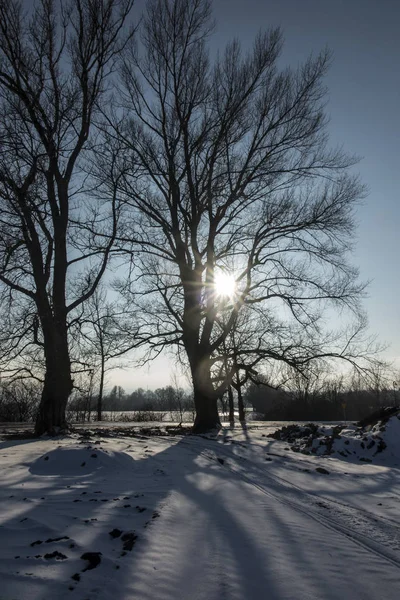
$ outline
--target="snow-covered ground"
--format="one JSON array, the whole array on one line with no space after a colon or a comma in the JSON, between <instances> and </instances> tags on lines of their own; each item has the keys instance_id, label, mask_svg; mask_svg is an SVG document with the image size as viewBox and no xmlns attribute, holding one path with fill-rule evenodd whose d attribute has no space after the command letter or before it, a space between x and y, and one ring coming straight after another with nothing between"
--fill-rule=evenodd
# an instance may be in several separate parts
<instances>
[{"instance_id":1,"label":"snow-covered ground","mask_svg":"<svg viewBox=\"0 0 400 600\"><path fill-rule=\"evenodd\" d=\"M246 429L225 427L217 436L152 436L121 430L115 438L109 427L89 437L85 432L55 439L0 440L0 600L48 600L70 598L90 600L394 600L400 599L400 437L389 428L391 439L390 454L383 450L377 464L360 461L358 454L320 456L291 451L288 442L268 438L273 428L255 423Z\"/></svg>"}]
</instances>

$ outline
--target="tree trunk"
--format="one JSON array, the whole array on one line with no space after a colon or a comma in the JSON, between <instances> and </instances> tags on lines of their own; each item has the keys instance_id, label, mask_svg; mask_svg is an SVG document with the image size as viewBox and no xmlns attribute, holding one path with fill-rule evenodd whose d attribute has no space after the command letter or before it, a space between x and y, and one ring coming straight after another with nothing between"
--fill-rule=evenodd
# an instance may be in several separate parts
<instances>
[{"instance_id":1,"label":"tree trunk","mask_svg":"<svg viewBox=\"0 0 400 600\"><path fill-rule=\"evenodd\" d=\"M218 398L214 391L210 375L211 365L210 357L207 353L191 352L192 348L189 347L188 354L192 377L193 384L194 400L196 414L193 429L193 433L203 433L221 427L221 423L218 412Z\"/></svg>"},{"instance_id":2,"label":"tree trunk","mask_svg":"<svg viewBox=\"0 0 400 600\"><path fill-rule=\"evenodd\" d=\"M100 380L98 397L97 402L97 419L98 421L102 421L102 401L103 397L104 381L104 373L105 367L103 357L102 360L100 376Z\"/></svg>"},{"instance_id":3,"label":"tree trunk","mask_svg":"<svg viewBox=\"0 0 400 600\"><path fill-rule=\"evenodd\" d=\"M35 426L35 431L36 435L41 435L45 433L52 435L59 433L61 430L65 430L67 426L66 417L66 408L68 399L72 389L72 381L70 375L69 369L65 369L65 366L59 364L59 367L51 370L46 370L45 380Z\"/></svg>"},{"instance_id":4,"label":"tree trunk","mask_svg":"<svg viewBox=\"0 0 400 600\"><path fill-rule=\"evenodd\" d=\"M193 428L193 433L203 433L221 427L221 423L218 412L217 399L209 395L204 394L204 392L195 388L194 389L194 400L196 412L196 415Z\"/></svg>"},{"instance_id":5,"label":"tree trunk","mask_svg":"<svg viewBox=\"0 0 400 600\"><path fill-rule=\"evenodd\" d=\"M50 436L56 434L67 428L66 415L66 406L73 387L73 383L71 377L71 371L66 328L58 326L58 328L54 322L49 326L47 322L45 327L43 327L46 368L45 379L35 426L35 435L41 435L47 432Z\"/></svg>"},{"instance_id":6,"label":"tree trunk","mask_svg":"<svg viewBox=\"0 0 400 600\"><path fill-rule=\"evenodd\" d=\"M238 375L237 382L237 387L238 401L239 421L241 422L245 422L245 414L241 385Z\"/></svg>"},{"instance_id":7,"label":"tree trunk","mask_svg":"<svg viewBox=\"0 0 400 600\"><path fill-rule=\"evenodd\" d=\"M232 425L234 422L234 400L232 386L229 386L228 391L229 414L229 421Z\"/></svg>"}]
</instances>

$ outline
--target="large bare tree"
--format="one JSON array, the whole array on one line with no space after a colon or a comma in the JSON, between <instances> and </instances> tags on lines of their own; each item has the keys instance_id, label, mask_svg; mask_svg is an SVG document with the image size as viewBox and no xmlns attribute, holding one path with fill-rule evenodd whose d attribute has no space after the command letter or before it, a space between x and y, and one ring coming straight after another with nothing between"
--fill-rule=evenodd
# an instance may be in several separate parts
<instances>
[{"instance_id":1,"label":"large bare tree","mask_svg":"<svg viewBox=\"0 0 400 600\"><path fill-rule=\"evenodd\" d=\"M330 58L326 51L311 58L295 70L280 68L281 34L278 29L259 34L249 52L242 52L239 42L234 40L218 56L210 58L207 45L212 29L210 0L150 0L142 24L141 44L126 51L121 71L121 92L119 109L109 114L109 159L118 160L120 188L131 208L131 221L121 242L142 252L134 264L140 271L130 288L131 299L143 308L142 332L155 350L176 345L185 351L192 375L196 411L195 430L199 431L219 425L217 401L237 373L258 355L269 361L283 361L298 368L317 356L357 357L357 343L364 326L359 325L346 337L324 330L324 308L347 307L356 314L363 287L357 282L357 270L348 263L354 228L353 209L365 190L349 170L355 159L328 146L324 78ZM258 312L261 325L252 348L247 343L229 350L230 337L242 310ZM235 292L221 295L217 279L222 272L235 278ZM230 365L221 378L224 363Z\"/></svg>"},{"instance_id":2,"label":"large bare tree","mask_svg":"<svg viewBox=\"0 0 400 600\"><path fill-rule=\"evenodd\" d=\"M87 169L94 155L98 133L94 122L100 106L108 97L108 84L118 56L133 32L132 28L125 27L134 0L36 0L29 15L22 3L16 0L0 0L0 282L9 288L12 298L25 298L28 305L37 309L30 329L44 353L45 367L44 385L35 433L51 432L65 426L65 407L73 386L68 339L69 318L94 292L106 269L117 228L119 209L115 194L106 201L91 189Z\"/></svg>"}]
</instances>

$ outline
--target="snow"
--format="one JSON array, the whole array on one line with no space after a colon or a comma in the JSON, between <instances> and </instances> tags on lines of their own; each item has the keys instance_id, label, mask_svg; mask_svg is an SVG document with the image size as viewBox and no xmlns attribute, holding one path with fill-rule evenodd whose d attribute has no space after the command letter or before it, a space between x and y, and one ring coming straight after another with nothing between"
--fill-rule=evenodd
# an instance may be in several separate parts
<instances>
[{"instance_id":1,"label":"snow","mask_svg":"<svg viewBox=\"0 0 400 600\"><path fill-rule=\"evenodd\" d=\"M274 428L254 423L245 428L225 428L214 436L150 436L125 426L114 438L110 426L89 436L84 432L63 437L0 441L0 600L48 600L70 598L85 600L337 600L399 599L400 573L400 496L399 475L400 423L391 418L383 431L373 427L366 435L383 437L387 446L370 464L359 460L362 450L356 429L347 427L332 454L322 456L291 451L287 442L267 437ZM352 445L359 454L342 456L337 450Z\"/></svg>"}]
</instances>

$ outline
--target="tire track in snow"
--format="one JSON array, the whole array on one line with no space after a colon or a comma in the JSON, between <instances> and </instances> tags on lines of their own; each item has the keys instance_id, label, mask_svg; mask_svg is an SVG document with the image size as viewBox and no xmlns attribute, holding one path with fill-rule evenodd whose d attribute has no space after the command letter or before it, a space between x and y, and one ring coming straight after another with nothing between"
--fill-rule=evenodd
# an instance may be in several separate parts
<instances>
[{"instance_id":1,"label":"tire track in snow","mask_svg":"<svg viewBox=\"0 0 400 600\"><path fill-rule=\"evenodd\" d=\"M244 456L236 456L216 440L203 436L191 436L184 435L173 437L179 439L179 443L183 445L195 456L201 456L213 462L217 462L218 457L223 457L229 461L224 463L223 467L229 470L243 481L252 486L265 495L283 504L312 519L321 525L343 536L362 548L400 568L400 555L394 548L400 548L400 539L396 536L393 540L392 529L399 529L398 525L387 519L381 518L377 521L371 522L375 517L366 518L364 513L364 530L368 530L369 535L354 531L354 519L360 525L361 511L351 507L315 494L310 494L291 482L277 475L269 473ZM241 470L238 463L243 461L250 465L250 470L282 488L282 493L275 493L250 477ZM351 524L346 524L324 514L316 508L317 499L336 509L335 514L339 519L350 520ZM171 444L171 436L166 435L150 436L139 434L126 439L138 438L155 445L160 441ZM301 502L296 498L288 498L292 489L305 500ZM376 537L379 521L386 526L386 531L381 531ZM375 533L376 539L371 539L370 533ZM315 507L315 511L310 510L310 503ZM390 546L387 543L387 538L392 538ZM204 448L204 442L208 442L208 448Z\"/></svg>"},{"instance_id":2,"label":"tire track in snow","mask_svg":"<svg viewBox=\"0 0 400 600\"><path fill-rule=\"evenodd\" d=\"M373 527L378 523L390 529L391 533L393 529L398 531L395 543L396 547L400 548L400 527L398 522L388 517L377 516L362 508L357 508L339 501L320 494L307 492L301 487L297 485L290 480L276 474L272 474L253 462L248 457L239 456L240 460L246 461L251 464L252 468L262 473L263 476L274 480L290 489L296 490L300 493L309 497L316 504L315 500L322 501L341 512L343 517L346 512L350 518L352 514L355 519L361 515L368 523L368 530ZM271 455L286 459L287 455L282 455L267 453ZM244 448L247 450L247 446L241 446Z\"/></svg>"},{"instance_id":3,"label":"tire track in snow","mask_svg":"<svg viewBox=\"0 0 400 600\"><path fill-rule=\"evenodd\" d=\"M352 527L335 519L322 514L318 510L313 511L309 510L310 500L314 506L316 499L322 499L322 497L309 494L294 484L277 476L269 474L245 457L236 457L222 446L218 446L217 453L214 448L209 448L214 454L209 454L201 444L194 444L186 438L182 438L182 443L193 451L196 447L196 455L200 455L214 462L218 459L217 454L229 460L229 463L225 462L223 467L229 470L244 481L257 489L265 495L284 504L310 518L327 528L341 535L370 552L389 562L400 569L400 556L393 548L393 546L399 547L399 540L397 536L388 547L385 543L387 537L393 537L388 531L380 532L379 539L372 539L368 536L354 531L354 521ZM258 471L261 476L282 487L282 494L275 493L242 472L238 465L233 466L231 461L236 461L239 459L251 464L252 471ZM304 497L304 504L297 499L287 497L288 488L293 488L299 494ZM370 533L376 533L377 526L376 522L365 524ZM345 505L347 509L354 510L356 518L360 516L360 512ZM347 518L337 509L335 514L340 518ZM327 504L333 505L336 503L324 498L323 501ZM216 442L207 438L201 438L215 444ZM390 522L390 528L394 524Z\"/></svg>"}]
</instances>

